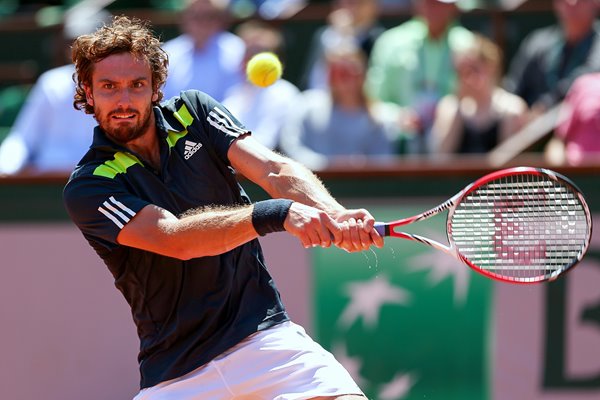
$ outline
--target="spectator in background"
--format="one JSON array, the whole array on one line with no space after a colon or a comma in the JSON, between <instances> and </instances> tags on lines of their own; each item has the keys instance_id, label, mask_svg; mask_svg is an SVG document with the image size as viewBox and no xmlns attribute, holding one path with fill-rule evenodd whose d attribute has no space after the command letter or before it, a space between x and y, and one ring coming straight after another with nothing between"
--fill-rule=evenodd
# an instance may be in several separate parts
<instances>
[{"instance_id":1,"label":"spectator in background","mask_svg":"<svg viewBox=\"0 0 600 400\"><path fill-rule=\"evenodd\" d=\"M547 145L545 154L549 163L559 165L563 164L578 165L587 159L600 156L600 73L590 73L576 79L568 93L561 108L561 113L565 113L559 118L561 122L555 131L554 136Z\"/></svg>"},{"instance_id":2,"label":"spectator in background","mask_svg":"<svg viewBox=\"0 0 600 400\"><path fill-rule=\"evenodd\" d=\"M332 0L331 11L328 17L327 24L315 33L308 54L308 58L303 85L307 88L325 88L327 84L327 78L325 54L329 48L333 48L351 39L369 58L374 42L385 29L378 21L379 8L378 0Z\"/></svg>"},{"instance_id":3,"label":"spectator in background","mask_svg":"<svg viewBox=\"0 0 600 400\"><path fill-rule=\"evenodd\" d=\"M75 92L75 84L72 77L76 67L71 63L69 64L49 70L41 74L29 93L8 135L0 145L0 175L10 175L24 172L39 173L70 172L91 144L90 138L80 133L90 131L97 124L95 120L73 108L73 99ZM80 35L90 33L110 19L109 13L92 8L78 7L66 12L63 33L65 44L65 62L70 61L71 42Z\"/></svg>"},{"instance_id":4,"label":"spectator in background","mask_svg":"<svg viewBox=\"0 0 600 400\"><path fill-rule=\"evenodd\" d=\"M474 43L469 48L459 51L454 57L454 65L458 76L456 93L444 96L438 104L432 130L433 148L434 153L484 153L489 151L523 127L528 106L523 99L499 87L499 82L503 63L501 49L492 41L482 35L475 35Z\"/></svg>"},{"instance_id":5,"label":"spectator in background","mask_svg":"<svg viewBox=\"0 0 600 400\"><path fill-rule=\"evenodd\" d=\"M352 46L342 47L327 53L328 89L310 89L302 92L296 100L296 104L282 132L281 148L284 153L313 169L321 169L334 162L342 160L363 161L368 158L388 157L393 154L392 142L388 137L385 124L380 120L376 108L369 105L364 90L364 84L366 68L366 58L363 53Z\"/></svg>"},{"instance_id":6,"label":"spectator in background","mask_svg":"<svg viewBox=\"0 0 600 400\"><path fill-rule=\"evenodd\" d=\"M182 34L164 44L163 49L169 54L169 76L164 88L165 98L179 95L180 91L192 88L205 92L218 101L222 101L228 89L244 80L244 76L239 67L244 57L245 51L243 40L226 30L229 24L228 0L186 0L180 17Z\"/></svg>"},{"instance_id":7,"label":"spectator in background","mask_svg":"<svg viewBox=\"0 0 600 400\"><path fill-rule=\"evenodd\" d=\"M436 105L441 97L455 91L456 74L452 65L452 54L462 48L469 46L473 39L472 33L457 23L458 10L455 0L413 0L415 15L412 19L383 33L375 43L371 57L371 64L368 72L367 85L369 96L380 101L391 102L403 107L405 111L402 118L403 134L398 151L402 153L424 153L428 151L429 132L433 122Z\"/></svg>"},{"instance_id":8,"label":"spectator in background","mask_svg":"<svg viewBox=\"0 0 600 400\"><path fill-rule=\"evenodd\" d=\"M277 148L282 127L290 112L291 108L295 106L295 99L299 92L296 86L284 79L279 79L273 84L265 88L261 88L253 85L247 81L240 83L229 90L223 102L226 107L241 120L243 120L246 127L253 132L253 137L268 148L273 149ZM249 21L240 25L236 30L237 35L244 41L246 48L246 54L240 67L244 72L247 61L255 54L266 51L273 52L282 58L284 39L279 30L259 21Z\"/></svg>"},{"instance_id":9,"label":"spectator in background","mask_svg":"<svg viewBox=\"0 0 600 400\"><path fill-rule=\"evenodd\" d=\"M599 6L598 0L553 0L553 7L558 20L558 25L542 28L533 32L524 39L512 61L504 85L509 91L522 97L532 109L534 115L541 113L557 104L563 99L574 80L580 75L593 71L600 71L600 26L596 21Z\"/></svg>"}]
</instances>

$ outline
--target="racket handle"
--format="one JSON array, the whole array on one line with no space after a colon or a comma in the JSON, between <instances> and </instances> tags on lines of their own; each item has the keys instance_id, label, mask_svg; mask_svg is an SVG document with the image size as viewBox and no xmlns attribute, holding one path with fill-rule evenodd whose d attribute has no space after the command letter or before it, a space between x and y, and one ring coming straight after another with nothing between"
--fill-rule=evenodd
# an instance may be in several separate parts
<instances>
[{"instance_id":1,"label":"racket handle","mask_svg":"<svg viewBox=\"0 0 600 400\"><path fill-rule=\"evenodd\" d=\"M389 236L390 234L390 227L386 223L380 222L375 222L374 227L374 229L378 232L380 236L384 237L385 236Z\"/></svg>"}]
</instances>

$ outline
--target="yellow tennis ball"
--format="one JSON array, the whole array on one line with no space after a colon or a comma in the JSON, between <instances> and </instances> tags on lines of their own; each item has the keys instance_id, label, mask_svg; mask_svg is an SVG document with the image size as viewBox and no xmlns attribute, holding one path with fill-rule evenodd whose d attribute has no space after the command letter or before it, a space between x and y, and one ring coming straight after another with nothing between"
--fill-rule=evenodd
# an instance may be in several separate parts
<instances>
[{"instance_id":1,"label":"yellow tennis ball","mask_svg":"<svg viewBox=\"0 0 600 400\"><path fill-rule=\"evenodd\" d=\"M246 66L246 72L248 80L255 85L262 87L268 87L281 77L283 68L279 58L274 53L268 52L263 52L255 55L249 60Z\"/></svg>"}]
</instances>

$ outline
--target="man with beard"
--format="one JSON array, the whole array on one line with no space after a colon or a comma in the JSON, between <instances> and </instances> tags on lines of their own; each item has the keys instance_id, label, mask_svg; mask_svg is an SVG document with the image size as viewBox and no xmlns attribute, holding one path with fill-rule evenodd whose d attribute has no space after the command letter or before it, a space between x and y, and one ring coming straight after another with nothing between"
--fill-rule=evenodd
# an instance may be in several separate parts
<instances>
[{"instance_id":1,"label":"man with beard","mask_svg":"<svg viewBox=\"0 0 600 400\"><path fill-rule=\"evenodd\" d=\"M373 228L374 219L366 209L348 210L340 205L309 170L253 141L250 132L220 104L202 92L191 90L162 103L161 87L166 78L168 58L145 23L118 16L112 22L90 35L80 36L72 46L77 85L74 105L97 118L92 146L73 172L64 190L64 201L70 216L113 274L116 285L129 303L140 340L139 359L142 389L135 399L265 398L298 399L364 399L364 395L345 369L330 354L309 338L301 327L290 321L275 285L266 268L257 237L273 232L286 231L297 237L305 247L334 245L351 252L384 245L382 239ZM264 189L273 198L251 204L231 172L235 169Z\"/></svg>"}]
</instances>

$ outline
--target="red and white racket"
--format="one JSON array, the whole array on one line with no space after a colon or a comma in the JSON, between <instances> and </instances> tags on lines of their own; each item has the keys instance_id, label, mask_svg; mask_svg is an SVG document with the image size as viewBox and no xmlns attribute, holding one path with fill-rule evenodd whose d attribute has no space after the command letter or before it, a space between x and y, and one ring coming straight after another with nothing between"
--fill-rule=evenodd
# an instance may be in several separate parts
<instances>
[{"instance_id":1,"label":"red and white racket","mask_svg":"<svg viewBox=\"0 0 600 400\"><path fill-rule=\"evenodd\" d=\"M475 270L494 279L515 283L530 283L553 280L576 265L587 251L591 237L592 221L588 206L580 190L568 178L547 169L524 167L516 167L493 172L472 183L444 203L418 215L387 223L377 222L374 228L383 236L390 236L421 242L454 256ZM397 231L398 227L429 218L448 209L447 225L448 246L418 235Z\"/></svg>"}]
</instances>

